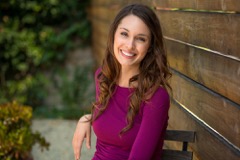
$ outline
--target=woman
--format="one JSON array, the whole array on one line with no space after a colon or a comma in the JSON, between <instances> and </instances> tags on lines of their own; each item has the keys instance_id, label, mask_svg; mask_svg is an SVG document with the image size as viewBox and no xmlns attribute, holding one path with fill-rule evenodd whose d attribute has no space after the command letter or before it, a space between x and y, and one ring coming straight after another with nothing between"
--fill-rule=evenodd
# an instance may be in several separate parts
<instances>
[{"instance_id":1,"label":"woman","mask_svg":"<svg viewBox=\"0 0 240 160\"><path fill-rule=\"evenodd\" d=\"M167 125L169 105L169 97L167 89L171 89L168 82L171 75L167 61L166 53L164 49L163 38L158 18L152 10L145 5L133 4L125 7L118 13L113 22L110 29L105 58L102 65L95 73L96 93L96 101L93 106L91 115L86 115L80 118L72 141L75 157L75 159L79 159L83 140L86 138L87 147L90 148L90 144L91 124L97 137L96 151L92 160L156 160L161 159L163 140Z\"/></svg>"}]
</instances>

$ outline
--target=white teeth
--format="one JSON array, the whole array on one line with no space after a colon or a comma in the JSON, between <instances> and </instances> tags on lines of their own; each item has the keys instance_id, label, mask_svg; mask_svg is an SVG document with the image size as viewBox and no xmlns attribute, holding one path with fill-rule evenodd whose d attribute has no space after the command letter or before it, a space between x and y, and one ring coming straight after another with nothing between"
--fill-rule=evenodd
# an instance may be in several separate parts
<instances>
[{"instance_id":1,"label":"white teeth","mask_svg":"<svg viewBox=\"0 0 240 160\"><path fill-rule=\"evenodd\" d=\"M134 56L136 54L129 53L122 51L123 54L127 56Z\"/></svg>"}]
</instances>

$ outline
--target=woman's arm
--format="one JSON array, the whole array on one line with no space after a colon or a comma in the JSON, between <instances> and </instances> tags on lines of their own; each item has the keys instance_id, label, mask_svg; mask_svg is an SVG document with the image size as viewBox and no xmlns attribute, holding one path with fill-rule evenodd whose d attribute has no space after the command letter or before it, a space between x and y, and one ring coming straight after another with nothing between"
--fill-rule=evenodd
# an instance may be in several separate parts
<instances>
[{"instance_id":1,"label":"woman's arm","mask_svg":"<svg viewBox=\"0 0 240 160\"><path fill-rule=\"evenodd\" d=\"M75 160L78 160L80 158L81 154L81 150L84 139L86 138L86 145L89 150L91 146L91 124L89 120L91 119L91 114L86 114L88 115L85 115L80 118L76 127L72 141L73 151L74 149Z\"/></svg>"},{"instance_id":2,"label":"woman's arm","mask_svg":"<svg viewBox=\"0 0 240 160\"><path fill-rule=\"evenodd\" d=\"M129 158L129 160L143 160L156 158L154 154L156 150L160 147L162 147L161 140L164 136L167 125L168 117L168 112L170 104L169 96L166 90L162 88L159 88L155 93L150 100L150 102L146 102L146 104L143 109L143 112L141 125L139 131L132 147L131 152ZM159 152L158 156L161 152L159 148Z\"/></svg>"},{"instance_id":3,"label":"woman's arm","mask_svg":"<svg viewBox=\"0 0 240 160\"><path fill-rule=\"evenodd\" d=\"M91 113L86 115L82 116L79 120L75 131L74 134L72 142L73 150L74 150L75 160L78 160L80 158L82 145L85 138L86 138L86 145L88 149L90 149L91 143L91 123L87 120L90 120L92 117ZM98 99L99 91L99 86L98 82L97 77L101 70L99 67L95 73L95 80L96 96L96 100Z\"/></svg>"}]
</instances>

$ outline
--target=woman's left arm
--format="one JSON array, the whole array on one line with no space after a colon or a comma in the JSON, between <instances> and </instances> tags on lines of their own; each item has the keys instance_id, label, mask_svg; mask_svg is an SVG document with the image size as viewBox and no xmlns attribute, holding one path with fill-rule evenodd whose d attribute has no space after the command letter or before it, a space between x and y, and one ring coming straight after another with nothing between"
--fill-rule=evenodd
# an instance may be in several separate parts
<instances>
[{"instance_id":1,"label":"woman's left arm","mask_svg":"<svg viewBox=\"0 0 240 160\"><path fill-rule=\"evenodd\" d=\"M129 158L129 160L145 160L149 159L150 160L153 156L155 151L159 144L160 139L164 136L166 130L168 118L168 112L170 104L169 96L166 90L162 88L159 88L154 94L151 99L150 102L147 102L143 109L143 113L141 125L139 131L132 147L131 152Z\"/></svg>"}]
</instances>

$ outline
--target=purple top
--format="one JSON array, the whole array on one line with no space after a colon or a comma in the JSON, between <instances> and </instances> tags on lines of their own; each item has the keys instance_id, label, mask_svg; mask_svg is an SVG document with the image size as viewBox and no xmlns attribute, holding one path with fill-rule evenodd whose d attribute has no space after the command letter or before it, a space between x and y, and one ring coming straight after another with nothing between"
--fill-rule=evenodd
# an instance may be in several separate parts
<instances>
[{"instance_id":1,"label":"purple top","mask_svg":"<svg viewBox=\"0 0 240 160\"><path fill-rule=\"evenodd\" d=\"M163 141L164 135L166 130L168 118L168 112L170 104L169 96L166 90L161 87L156 91L148 102L144 102L141 106L139 114L135 118L134 123L132 128L126 132L121 136L119 134L122 129L127 125L126 120L126 116L128 108L129 100L129 95L132 93L133 89L116 86L116 90L110 100L107 108L92 124L94 131L97 137L96 150L95 154L92 160L160 160L162 151ZM95 74L96 90L96 98L98 98L99 92L99 84L97 80L97 76L100 72L100 69L98 69Z\"/></svg>"}]
</instances>

